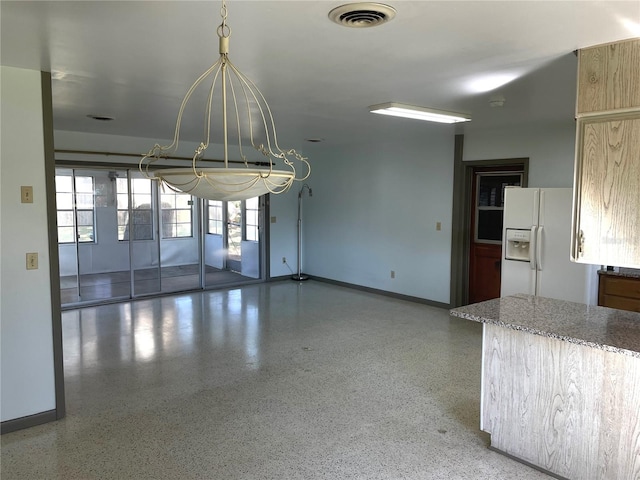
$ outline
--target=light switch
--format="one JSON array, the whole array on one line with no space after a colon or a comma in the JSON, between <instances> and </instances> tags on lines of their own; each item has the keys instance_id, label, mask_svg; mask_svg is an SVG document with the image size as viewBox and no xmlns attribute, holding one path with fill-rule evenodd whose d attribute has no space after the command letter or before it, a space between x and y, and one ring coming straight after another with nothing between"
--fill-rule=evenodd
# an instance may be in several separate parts
<instances>
[{"instance_id":1,"label":"light switch","mask_svg":"<svg viewBox=\"0 0 640 480\"><path fill-rule=\"evenodd\" d=\"M437 222L436 225L436 229L437 231L441 231L441 222Z\"/></svg>"},{"instance_id":2,"label":"light switch","mask_svg":"<svg viewBox=\"0 0 640 480\"><path fill-rule=\"evenodd\" d=\"M27 270L33 270L38 269L38 253L27 253L26 256L26 266Z\"/></svg>"},{"instance_id":3,"label":"light switch","mask_svg":"<svg viewBox=\"0 0 640 480\"><path fill-rule=\"evenodd\" d=\"M276 216L271 216L270 218L270 222L273 224L277 223L276 222Z\"/></svg>"},{"instance_id":4,"label":"light switch","mask_svg":"<svg viewBox=\"0 0 640 480\"><path fill-rule=\"evenodd\" d=\"M33 203L33 187L31 186L21 186L21 203Z\"/></svg>"}]
</instances>

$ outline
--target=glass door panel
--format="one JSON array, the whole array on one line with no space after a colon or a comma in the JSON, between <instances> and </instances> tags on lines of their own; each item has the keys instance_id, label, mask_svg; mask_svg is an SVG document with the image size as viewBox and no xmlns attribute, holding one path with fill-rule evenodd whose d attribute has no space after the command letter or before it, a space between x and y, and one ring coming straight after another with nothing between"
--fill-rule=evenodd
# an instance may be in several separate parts
<instances>
[{"instance_id":1,"label":"glass door panel","mask_svg":"<svg viewBox=\"0 0 640 480\"><path fill-rule=\"evenodd\" d=\"M117 217L115 213L117 201L117 178L126 178L126 171L106 170L75 169L73 173L74 207L73 217L79 279L79 301L83 302L119 298L129 298L131 293L129 254L127 246L120 243L115 232L117 231ZM61 211L57 211L60 217Z\"/></svg>"},{"instance_id":2,"label":"glass door panel","mask_svg":"<svg viewBox=\"0 0 640 480\"><path fill-rule=\"evenodd\" d=\"M242 201L231 201L226 203L227 207L226 211L227 215L226 227L227 225L226 238L226 269L239 273L241 272L242 248L242 224L243 220L242 209Z\"/></svg>"},{"instance_id":3,"label":"glass door panel","mask_svg":"<svg viewBox=\"0 0 640 480\"><path fill-rule=\"evenodd\" d=\"M131 274L133 282L133 296L153 294L161 291L159 243L155 185L151 180L145 177L138 172L130 172L130 178L120 182L118 201L118 234L121 241L127 244L132 265Z\"/></svg>"},{"instance_id":4,"label":"glass door panel","mask_svg":"<svg viewBox=\"0 0 640 480\"><path fill-rule=\"evenodd\" d=\"M252 278L260 278L260 213L259 198L255 197L244 201L243 218L244 233L241 248L241 271L242 275Z\"/></svg>"},{"instance_id":5,"label":"glass door panel","mask_svg":"<svg viewBox=\"0 0 640 480\"><path fill-rule=\"evenodd\" d=\"M199 203L196 198L188 194L167 189L160 194L161 228L160 250L161 256L161 291L168 292L197 289L201 287L201 281L199 224L196 220L199 216Z\"/></svg>"},{"instance_id":6,"label":"glass door panel","mask_svg":"<svg viewBox=\"0 0 640 480\"><path fill-rule=\"evenodd\" d=\"M61 301L62 306L80 302L79 293L78 262L75 227L75 218L73 193L74 189L73 169L57 168L55 180L56 188L57 224Z\"/></svg>"}]
</instances>

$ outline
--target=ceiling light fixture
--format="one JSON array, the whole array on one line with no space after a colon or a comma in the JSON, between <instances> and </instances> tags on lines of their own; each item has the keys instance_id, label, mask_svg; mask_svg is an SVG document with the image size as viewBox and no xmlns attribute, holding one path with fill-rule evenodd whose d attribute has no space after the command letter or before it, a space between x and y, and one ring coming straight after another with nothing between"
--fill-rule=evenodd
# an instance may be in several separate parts
<instances>
[{"instance_id":1,"label":"ceiling light fixture","mask_svg":"<svg viewBox=\"0 0 640 480\"><path fill-rule=\"evenodd\" d=\"M370 112L380 114L420 120L449 124L454 123L471 121L471 116L467 114L434 109L398 103L390 102L381 104L375 105L369 107Z\"/></svg>"},{"instance_id":2,"label":"ceiling light fixture","mask_svg":"<svg viewBox=\"0 0 640 480\"><path fill-rule=\"evenodd\" d=\"M172 189L210 200L244 200L268 193L280 194L287 191L294 181L304 181L310 175L310 166L307 159L293 149L283 150L278 144L274 120L269 106L265 98L254 83L238 70L228 58L231 29L227 24L227 9L225 0L223 0L220 13L223 20L217 29L220 58L196 80L186 93L178 113L173 142L166 146L155 145L140 161L139 168L147 177L158 181ZM168 158L177 152L183 113L192 95L208 76L212 80L206 91L206 102L204 106L204 137L195 151L190 167L151 170L152 165L158 160ZM219 108L224 162L224 167L203 168L198 165L210 143L214 103ZM232 148L245 164L244 168L228 168L230 140L234 141ZM243 147L243 142L257 151L258 160L248 160ZM301 172L296 170L296 163L302 166Z\"/></svg>"}]
</instances>

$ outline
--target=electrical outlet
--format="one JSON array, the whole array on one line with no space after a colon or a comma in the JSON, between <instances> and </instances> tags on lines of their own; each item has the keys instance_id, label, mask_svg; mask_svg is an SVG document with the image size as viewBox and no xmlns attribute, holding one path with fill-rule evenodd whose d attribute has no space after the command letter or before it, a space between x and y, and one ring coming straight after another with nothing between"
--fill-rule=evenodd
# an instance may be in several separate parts
<instances>
[{"instance_id":1,"label":"electrical outlet","mask_svg":"<svg viewBox=\"0 0 640 480\"><path fill-rule=\"evenodd\" d=\"M391 279L395 279L395 271L393 270L391 270L390 275Z\"/></svg>"},{"instance_id":2,"label":"electrical outlet","mask_svg":"<svg viewBox=\"0 0 640 480\"><path fill-rule=\"evenodd\" d=\"M282 263L285 264L287 263L286 258L287 257L282 257Z\"/></svg>"},{"instance_id":3,"label":"electrical outlet","mask_svg":"<svg viewBox=\"0 0 640 480\"><path fill-rule=\"evenodd\" d=\"M31 270L38 269L38 253L27 253L26 256L26 266L27 270Z\"/></svg>"}]
</instances>

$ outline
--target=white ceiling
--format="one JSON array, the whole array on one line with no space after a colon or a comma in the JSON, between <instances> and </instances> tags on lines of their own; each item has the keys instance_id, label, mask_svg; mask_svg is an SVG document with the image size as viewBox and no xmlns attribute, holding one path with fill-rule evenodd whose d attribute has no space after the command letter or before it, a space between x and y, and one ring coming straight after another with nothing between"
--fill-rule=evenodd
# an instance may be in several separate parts
<instances>
[{"instance_id":1,"label":"white ceiling","mask_svg":"<svg viewBox=\"0 0 640 480\"><path fill-rule=\"evenodd\" d=\"M328 12L345 1L264 1L228 0L228 23L232 29L230 58L262 91L274 112L281 146L312 148L304 139L323 138L324 144L337 146L356 141L368 141L379 134L410 135L431 128L453 128L369 114L368 105L392 101L471 113L474 120L463 128L499 127L521 122L562 121L572 117L575 99L575 49L640 35L640 1L387 1L398 10L394 21L375 28L349 29L329 22ZM7 65L53 72L54 125L56 129L164 139L172 137L177 110L188 86L218 58L216 28L220 21L218 1L1 1L1 63ZM474 83L496 75L515 78L511 82L492 91L479 92ZM507 99L503 108L490 108L490 96L500 93ZM187 123L184 135L195 141L202 128ZM97 122L86 117L93 114L116 117L114 122Z\"/></svg>"}]
</instances>

